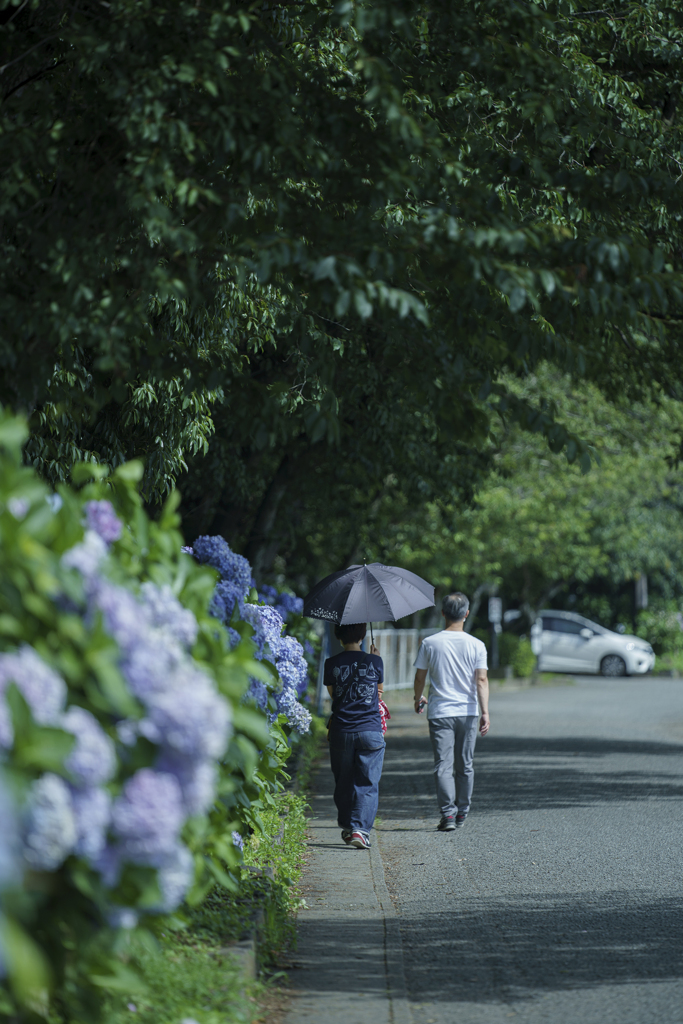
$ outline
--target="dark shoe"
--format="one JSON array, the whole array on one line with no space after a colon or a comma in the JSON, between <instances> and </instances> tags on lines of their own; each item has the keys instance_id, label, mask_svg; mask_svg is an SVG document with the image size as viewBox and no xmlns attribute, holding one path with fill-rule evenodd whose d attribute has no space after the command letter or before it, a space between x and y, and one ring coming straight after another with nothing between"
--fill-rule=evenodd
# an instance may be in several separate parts
<instances>
[{"instance_id":1,"label":"dark shoe","mask_svg":"<svg viewBox=\"0 0 683 1024\"><path fill-rule=\"evenodd\" d=\"M341 834L341 839L348 845L351 843L352 835L353 834L351 829L342 829Z\"/></svg>"},{"instance_id":2,"label":"dark shoe","mask_svg":"<svg viewBox=\"0 0 683 1024\"><path fill-rule=\"evenodd\" d=\"M441 820L437 826L437 830L444 832L454 830L456 826L454 816L442 816Z\"/></svg>"},{"instance_id":3,"label":"dark shoe","mask_svg":"<svg viewBox=\"0 0 683 1024\"><path fill-rule=\"evenodd\" d=\"M359 831L353 831L350 840L350 844L359 849L370 849L371 844L369 838L363 833Z\"/></svg>"},{"instance_id":4,"label":"dark shoe","mask_svg":"<svg viewBox=\"0 0 683 1024\"><path fill-rule=\"evenodd\" d=\"M465 825L467 816L466 814L458 814L455 819L455 828L461 828Z\"/></svg>"}]
</instances>

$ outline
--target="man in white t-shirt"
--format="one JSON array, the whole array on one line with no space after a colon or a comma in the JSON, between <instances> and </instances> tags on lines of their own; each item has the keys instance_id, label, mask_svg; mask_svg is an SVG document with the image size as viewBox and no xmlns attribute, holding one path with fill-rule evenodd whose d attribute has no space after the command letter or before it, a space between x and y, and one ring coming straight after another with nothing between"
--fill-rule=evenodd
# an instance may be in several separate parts
<instances>
[{"instance_id":1,"label":"man in white t-shirt","mask_svg":"<svg viewBox=\"0 0 683 1024\"><path fill-rule=\"evenodd\" d=\"M457 592L443 598L442 611L445 621L445 630L423 639L415 663L415 709L419 714L427 703L430 736L434 753L436 788L442 816L437 828L443 832L464 826L470 806L474 780L473 759L477 730L477 719L480 712L479 730L482 736L489 732L487 656L485 644L464 631L464 623L469 613L469 601L464 594ZM430 676L429 702L422 697L428 671Z\"/></svg>"}]
</instances>

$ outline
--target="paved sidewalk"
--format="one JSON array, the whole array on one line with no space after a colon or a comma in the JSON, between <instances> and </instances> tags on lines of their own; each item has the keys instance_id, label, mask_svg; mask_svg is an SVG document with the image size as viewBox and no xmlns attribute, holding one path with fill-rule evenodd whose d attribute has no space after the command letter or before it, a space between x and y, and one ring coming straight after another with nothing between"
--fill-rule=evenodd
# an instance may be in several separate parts
<instances>
[{"instance_id":1,"label":"paved sidewalk","mask_svg":"<svg viewBox=\"0 0 683 1024\"><path fill-rule=\"evenodd\" d=\"M295 967L289 971L292 1000L285 1024L413 1024L406 997L400 930L387 889L376 831L372 834L373 846L370 852L346 847L341 840L334 813L332 776L328 765L324 762L316 774L310 800L313 812L309 825L309 861L304 873L303 884L307 908L301 910L298 917L298 945Z\"/></svg>"}]
</instances>

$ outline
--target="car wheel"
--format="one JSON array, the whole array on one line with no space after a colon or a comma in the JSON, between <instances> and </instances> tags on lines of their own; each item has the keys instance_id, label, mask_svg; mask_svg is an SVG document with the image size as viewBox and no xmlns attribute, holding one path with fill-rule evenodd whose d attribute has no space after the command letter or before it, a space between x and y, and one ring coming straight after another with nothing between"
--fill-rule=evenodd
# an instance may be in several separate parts
<instances>
[{"instance_id":1,"label":"car wheel","mask_svg":"<svg viewBox=\"0 0 683 1024\"><path fill-rule=\"evenodd\" d=\"M609 677L622 677L626 675L626 664L620 656L612 654L603 658L600 666L602 676Z\"/></svg>"}]
</instances>

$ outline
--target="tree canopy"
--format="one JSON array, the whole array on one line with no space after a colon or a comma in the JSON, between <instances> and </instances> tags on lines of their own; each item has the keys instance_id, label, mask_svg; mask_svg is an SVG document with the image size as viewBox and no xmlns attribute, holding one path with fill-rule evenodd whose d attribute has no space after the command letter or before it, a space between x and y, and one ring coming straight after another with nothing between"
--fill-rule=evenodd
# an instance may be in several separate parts
<instances>
[{"instance_id":1,"label":"tree canopy","mask_svg":"<svg viewBox=\"0 0 683 1024\"><path fill-rule=\"evenodd\" d=\"M634 621L634 582L642 573L649 577L650 601L660 609L671 599L681 600L683 572L683 489L680 470L674 464L674 439L683 424L683 408L667 398L656 404L608 403L593 385L574 386L570 380L545 366L519 386L531 400L541 394L557 403L559 414L569 423L582 424L595 440L600 464L585 476L516 426L499 437L491 455L493 469L471 505L462 507L435 502L415 509L388 501L380 511L382 556L424 573L440 588L459 586L474 598L473 621L481 600L498 591L508 608L519 608L523 612L522 628L527 629L542 607L571 607L610 626Z\"/></svg>"},{"instance_id":2,"label":"tree canopy","mask_svg":"<svg viewBox=\"0 0 683 1024\"><path fill-rule=\"evenodd\" d=\"M676 111L681 79L681 15L658 1L616 3L463 0L456 4L373 2L247 3L2 0L0 195L1 401L30 413L32 432L26 455L49 479L63 478L80 458L116 464L134 456L146 460L145 495L156 501L182 474L188 531L220 530L266 572L281 549L301 550L321 507L342 519L327 559L352 549L351 534L368 521L388 479L412 502L471 494L487 464L481 454L501 420L518 422L588 469L591 434L559 420L547 398L510 386L546 361L601 388L608 397L642 398L653 389L680 398L681 247L680 132Z\"/></svg>"}]
</instances>

